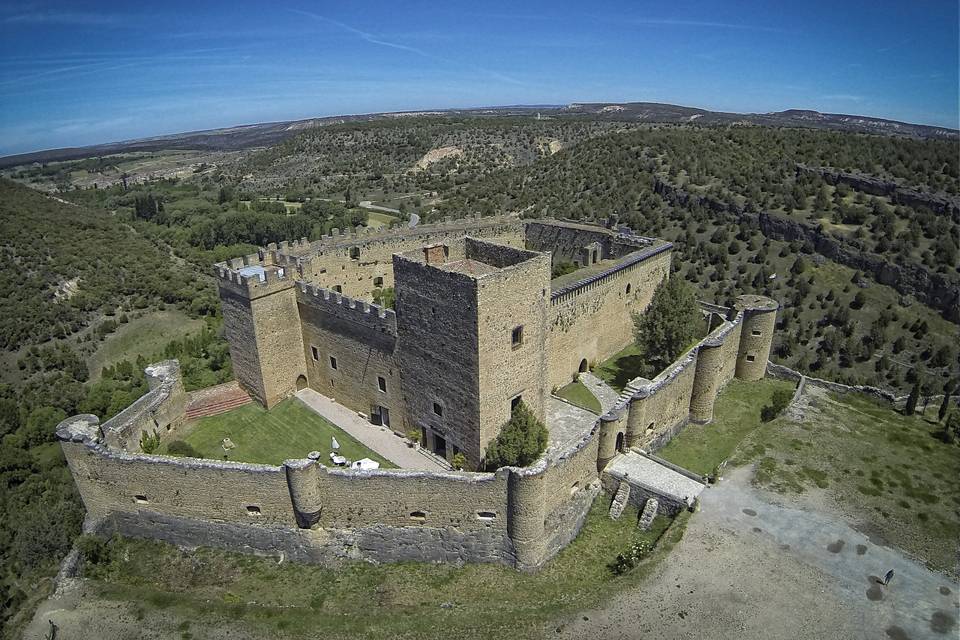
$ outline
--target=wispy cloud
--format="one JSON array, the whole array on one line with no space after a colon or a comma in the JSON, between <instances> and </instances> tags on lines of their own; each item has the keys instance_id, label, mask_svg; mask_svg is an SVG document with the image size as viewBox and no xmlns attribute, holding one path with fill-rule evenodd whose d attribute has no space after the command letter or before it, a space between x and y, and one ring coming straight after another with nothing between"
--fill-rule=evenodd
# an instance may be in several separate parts
<instances>
[{"instance_id":1,"label":"wispy cloud","mask_svg":"<svg viewBox=\"0 0 960 640\"><path fill-rule=\"evenodd\" d=\"M38 10L18 13L3 18L2 23L10 25L62 25L85 26L110 26L122 24L123 20L121 16L114 14L106 14L85 12Z\"/></svg>"},{"instance_id":2,"label":"wispy cloud","mask_svg":"<svg viewBox=\"0 0 960 640\"><path fill-rule=\"evenodd\" d=\"M416 47L385 39L382 37L336 20L314 13L296 9L289 9L291 12L323 22L330 24L356 36L369 43L385 47L409 52L431 60L447 64L458 64L454 61ZM500 72L473 65L467 65L472 69L499 81L519 85L526 85L523 82Z\"/></svg>"}]
</instances>

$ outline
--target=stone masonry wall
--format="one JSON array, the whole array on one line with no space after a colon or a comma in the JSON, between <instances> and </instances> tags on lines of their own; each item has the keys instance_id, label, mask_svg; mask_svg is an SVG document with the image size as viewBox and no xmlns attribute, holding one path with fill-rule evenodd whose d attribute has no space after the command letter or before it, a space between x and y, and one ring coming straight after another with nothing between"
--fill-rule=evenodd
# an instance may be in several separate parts
<instances>
[{"instance_id":1,"label":"stone masonry wall","mask_svg":"<svg viewBox=\"0 0 960 640\"><path fill-rule=\"evenodd\" d=\"M633 338L633 324L631 313L643 311L648 306L659 283L669 276L672 245L667 244L636 254L637 261L618 264L608 273L599 274L586 281L553 293L551 297L550 320L550 334L548 340L550 388L560 387L570 382L584 359L591 363L603 360L630 344ZM630 293L625 289L629 283Z\"/></svg>"}]
</instances>

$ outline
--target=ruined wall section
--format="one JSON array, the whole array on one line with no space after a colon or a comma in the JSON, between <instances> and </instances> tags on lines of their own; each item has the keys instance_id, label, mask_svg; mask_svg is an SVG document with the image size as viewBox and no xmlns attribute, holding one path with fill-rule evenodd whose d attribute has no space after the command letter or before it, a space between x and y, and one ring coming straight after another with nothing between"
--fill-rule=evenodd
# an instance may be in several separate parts
<instances>
[{"instance_id":1,"label":"ruined wall section","mask_svg":"<svg viewBox=\"0 0 960 640\"><path fill-rule=\"evenodd\" d=\"M402 255L395 255L393 268L396 280L397 348L402 355L401 376L408 418L414 424L444 438L448 457L452 457L455 446L475 465L483 457L475 436L480 431L479 360L477 317L477 280L466 274L442 270ZM433 442L425 442L426 447L433 449ZM435 403L442 416L435 411Z\"/></svg>"},{"instance_id":2,"label":"ruined wall section","mask_svg":"<svg viewBox=\"0 0 960 640\"><path fill-rule=\"evenodd\" d=\"M123 451L137 452L141 450L140 441L142 434L157 434L163 442L173 438L182 424L187 402L187 397L181 380L179 364L176 360L169 360L151 365L145 369L149 390L132 404L102 425L104 439L108 446Z\"/></svg>"},{"instance_id":3,"label":"ruined wall section","mask_svg":"<svg viewBox=\"0 0 960 640\"><path fill-rule=\"evenodd\" d=\"M301 282L298 286L297 299L302 333L308 385L317 391L353 409L369 414L375 406L387 407L391 429L403 433L407 427L397 351L397 323L394 311L344 296L334 292Z\"/></svg>"},{"instance_id":4,"label":"ruined wall section","mask_svg":"<svg viewBox=\"0 0 960 640\"><path fill-rule=\"evenodd\" d=\"M633 322L631 314L644 311L651 302L656 287L669 276L672 245L666 243L633 253L609 269L551 293L549 352L549 387L554 388L569 383L578 370L582 360L592 363L602 361L628 345L633 339Z\"/></svg>"},{"instance_id":5,"label":"ruined wall section","mask_svg":"<svg viewBox=\"0 0 960 640\"><path fill-rule=\"evenodd\" d=\"M512 400L518 396L541 420L545 420L546 399L550 389L547 383L548 358L547 354L550 266L549 255L481 242L466 238L466 256L498 268L496 272L478 277L477 294L479 366L480 428L480 451L485 451L487 444L497 436L502 426L510 419ZM514 331L520 331L519 343L514 344Z\"/></svg>"}]
</instances>

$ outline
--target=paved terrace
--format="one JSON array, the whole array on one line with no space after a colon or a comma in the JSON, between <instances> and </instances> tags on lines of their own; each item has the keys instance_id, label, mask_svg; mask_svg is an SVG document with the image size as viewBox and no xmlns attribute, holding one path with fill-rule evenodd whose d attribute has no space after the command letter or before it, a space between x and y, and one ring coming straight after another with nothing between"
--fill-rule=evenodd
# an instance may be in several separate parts
<instances>
[{"instance_id":1,"label":"paved terrace","mask_svg":"<svg viewBox=\"0 0 960 640\"><path fill-rule=\"evenodd\" d=\"M590 432L598 419L598 415L549 395L546 406L546 425L548 429L548 445L543 457L551 459L560 452L566 450L575 443Z\"/></svg>"},{"instance_id":2,"label":"paved terrace","mask_svg":"<svg viewBox=\"0 0 960 640\"><path fill-rule=\"evenodd\" d=\"M653 493L691 506L704 489L705 485L632 450L617 456L605 468L604 473L619 480L626 480L629 484L634 485Z\"/></svg>"},{"instance_id":3,"label":"paved terrace","mask_svg":"<svg viewBox=\"0 0 960 640\"><path fill-rule=\"evenodd\" d=\"M449 470L449 465L444 464L436 457L421 449L409 447L406 440L393 433L389 428L375 425L362 418L355 412L327 397L322 395L311 389L304 389L297 392L296 397L308 407L359 441L370 449L402 468L409 469L435 471Z\"/></svg>"}]
</instances>

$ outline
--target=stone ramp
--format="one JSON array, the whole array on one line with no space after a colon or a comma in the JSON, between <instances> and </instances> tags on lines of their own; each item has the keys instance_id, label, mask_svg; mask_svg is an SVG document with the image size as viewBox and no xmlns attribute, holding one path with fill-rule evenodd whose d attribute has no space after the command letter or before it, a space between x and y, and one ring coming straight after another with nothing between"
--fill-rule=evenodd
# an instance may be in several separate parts
<instances>
[{"instance_id":1,"label":"stone ramp","mask_svg":"<svg viewBox=\"0 0 960 640\"><path fill-rule=\"evenodd\" d=\"M611 493L618 490L621 482L630 484L630 503L640 509L644 508L648 498L654 498L658 501L660 511L674 513L694 505L706 485L660 463L653 459L634 451L629 451L614 458L605 468L603 474L603 484Z\"/></svg>"},{"instance_id":2,"label":"stone ramp","mask_svg":"<svg viewBox=\"0 0 960 640\"><path fill-rule=\"evenodd\" d=\"M600 402L601 408L601 415L606 413L612 409L616 404L619 396L618 392L611 387L603 380L589 372L584 372L579 374L579 380L594 396Z\"/></svg>"},{"instance_id":3,"label":"stone ramp","mask_svg":"<svg viewBox=\"0 0 960 640\"><path fill-rule=\"evenodd\" d=\"M188 401L185 416L187 421L223 413L252 402L251 398L239 385L235 380L227 383L188 393Z\"/></svg>"}]
</instances>

